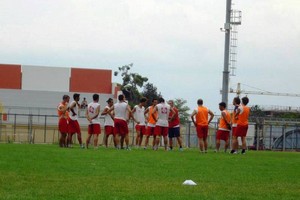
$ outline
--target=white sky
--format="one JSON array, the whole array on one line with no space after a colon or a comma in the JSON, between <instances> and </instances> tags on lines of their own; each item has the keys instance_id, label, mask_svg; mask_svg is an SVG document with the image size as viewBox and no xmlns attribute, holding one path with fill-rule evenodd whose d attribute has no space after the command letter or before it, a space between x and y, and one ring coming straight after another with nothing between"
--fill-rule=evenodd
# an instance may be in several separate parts
<instances>
[{"instance_id":1,"label":"white sky","mask_svg":"<svg viewBox=\"0 0 300 200\"><path fill-rule=\"evenodd\" d=\"M68 67L99 68L116 70L120 66L131 63L135 63L132 71L148 77L150 82L154 84L166 99L175 98L182 98L188 100L188 106L193 109L198 98L203 98L205 104L218 114L218 104L221 100L220 90L222 86L222 76L224 56L224 33L219 30L224 26L226 0L85 0L0 0L0 63L54 66ZM231 87L236 88L237 82L273 92L296 93L300 94L300 88L298 83L300 74L300 0L233 0L234 8L242 11L242 24L239 28L238 39L238 48L236 76L230 79ZM251 105L276 105L299 106L300 97L285 97L249 95ZM229 94L229 103L235 95ZM113 77L113 81L120 81L120 78ZM243 86L247 90L257 90Z\"/></svg>"}]
</instances>

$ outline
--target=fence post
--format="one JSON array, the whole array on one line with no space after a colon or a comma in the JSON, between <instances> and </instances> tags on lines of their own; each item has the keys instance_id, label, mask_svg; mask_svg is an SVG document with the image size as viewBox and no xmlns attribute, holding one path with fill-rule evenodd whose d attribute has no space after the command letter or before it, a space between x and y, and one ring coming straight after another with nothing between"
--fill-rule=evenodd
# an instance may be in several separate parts
<instances>
[{"instance_id":1,"label":"fence post","mask_svg":"<svg viewBox=\"0 0 300 200\"><path fill-rule=\"evenodd\" d=\"M32 133L32 114L29 114L28 119L28 142L31 143Z\"/></svg>"},{"instance_id":2,"label":"fence post","mask_svg":"<svg viewBox=\"0 0 300 200\"><path fill-rule=\"evenodd\" d=\"M14 129L13 138L13 142L15 142L16 132L16 118L17 114L14 114Z\"/></svg>"},{"instance_id":3,"label":"fence post","mask_svg":"<svg viewBox=\"0 0 300 200\"><path fill-rule=\"evenodd\" d=\"M270 150L272 150L273 141L272 132L272 127L274 126L270 125Z\"/></svg>"},{"instance_id":4,"label":"fence post","mask_svg":"<svg viewBox=\"0 0 300 200\"><path fill-rule=\"evenodd\" d=\"M285 126L287 125L284 125L282 129L283 133L283 151L285 151L285 146L286 144L285 145L286 141L286 136L285 131L286 127Z\"/></svg>"},{"instance_id":5,"label":"fence post","mask_svg":"<svg viewBox=\"0 0 300 200\"><path fill-rule=\"evenodd\" d=\"M46 143L46 133L47 129L46 131L47 126L46 128L47 124L47 115L45 115L44 128L44 143Z\"/></svg>"}]
</instances>

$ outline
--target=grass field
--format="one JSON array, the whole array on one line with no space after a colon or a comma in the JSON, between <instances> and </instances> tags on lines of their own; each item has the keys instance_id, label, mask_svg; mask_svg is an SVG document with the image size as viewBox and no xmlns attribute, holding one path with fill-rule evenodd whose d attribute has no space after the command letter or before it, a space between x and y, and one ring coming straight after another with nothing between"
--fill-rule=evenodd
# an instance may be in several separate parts
<instances>
[{"instance_id":1,"label":"grass field","mask_svg":"<svg viewBox=\"0 0 300 200\"><path fill-rule=\"evenodd\" d=\"M97 150L91 149L81 149L77 147L70 149L63 149L53 145L0 144L0 199L106 199L265 199L300 199L300 154L293 152L260 152L250 151L245 155L233 155L222 153L215 153L211 151L206 154L200 154L197 149L186 149L182 152L177 151L165 151L161 149L157 151L137 149L131 151L101 148ZM188 179L195 181L199 185L193 186L182 186L183 181Z\"/></svg>"}]
</instances>

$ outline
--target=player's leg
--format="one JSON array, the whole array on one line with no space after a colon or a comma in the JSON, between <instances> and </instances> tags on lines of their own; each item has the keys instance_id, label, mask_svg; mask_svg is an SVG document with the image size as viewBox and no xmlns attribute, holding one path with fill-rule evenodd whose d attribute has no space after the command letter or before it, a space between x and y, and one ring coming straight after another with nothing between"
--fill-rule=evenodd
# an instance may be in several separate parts
<instances>
[{"instance_id":1,"label":"player's leg","mask_svg":"<svg viewBox=\"0 0 300 200\"><path fill-rule=\"evenodd\" d=\"M245 154L246 152L246 137L244 136L241 137L242 143L242 152L240 153Z\"/></svg>"}]
</instances>

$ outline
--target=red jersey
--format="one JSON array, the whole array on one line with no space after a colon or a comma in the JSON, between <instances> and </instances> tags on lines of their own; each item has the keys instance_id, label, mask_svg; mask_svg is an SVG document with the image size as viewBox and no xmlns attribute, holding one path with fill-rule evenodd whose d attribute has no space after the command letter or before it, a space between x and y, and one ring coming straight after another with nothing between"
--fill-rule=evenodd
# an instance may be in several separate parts
<instances>
[{"instance_id":1,"label":"red jersey","mask_svg":"<svg viewBox=\"0 0 300 200\"><path fill-rule=\"evenodd\" d=\"M173 106L173 111L174 109L175 113L174 117L172 121L169 121L169 128L178 127L179 127L180 123L179 115L178 113L178 109L174 107ZM172 117L173 113L171 113L170 112L169 117Z\"/></svg>"}]
</instances>

